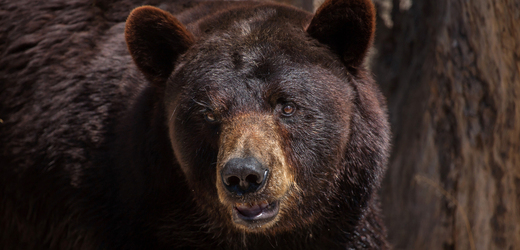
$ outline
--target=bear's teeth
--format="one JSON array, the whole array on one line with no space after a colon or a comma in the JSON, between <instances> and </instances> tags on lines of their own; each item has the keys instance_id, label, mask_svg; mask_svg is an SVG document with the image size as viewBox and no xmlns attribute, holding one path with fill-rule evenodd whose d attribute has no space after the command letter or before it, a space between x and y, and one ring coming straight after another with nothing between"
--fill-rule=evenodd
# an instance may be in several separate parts
<instances>
[{"instance_id":1,"label":"bear's teeth","mask_svg":"<svg viewBox=\"0 0 520 250\"><path fill-rule=\"evenodd\" d=\"M269 206L269 203L266 201L262 201L262 202L258 204L262 209L264 209Z\"/></svg>"},{"instance_id":2,"label":"bear's teeth","mask_svg":"<svg viewBox=\"0 0 520 250\"><path fill-rule=\"evenodd\" d=\"M262 209L264 209L269 206L269 203L266 201L262 201L260 202L242 203L237 203L234 205L238 208L245 209L249 208L258 207Z\"/></svg>"}]
</instances>

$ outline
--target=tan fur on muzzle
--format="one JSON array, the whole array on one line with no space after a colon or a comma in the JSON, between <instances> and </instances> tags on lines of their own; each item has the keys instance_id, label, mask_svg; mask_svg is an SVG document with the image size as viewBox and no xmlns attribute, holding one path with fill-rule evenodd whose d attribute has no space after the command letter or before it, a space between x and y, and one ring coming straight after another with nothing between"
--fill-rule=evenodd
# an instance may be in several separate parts
<instances>
[{"instance_id":1,"label":"tan fur on muzzle","mask_svg":"<svg viewBox=\"0 0 520 250\"><path fill-rule=\"evenodd\" d=\"M273 117L268 115L248 114L244 114L224 123L222 129L217 164L217 188L220 201L224 204L230 206L234 201L231 200L223 185L221 177L221 172L224 166L230 159L239 158L254 157L266 167L269 169L269 175L266 183L263 189L259 191L261 195L273 201L282 198L289 188L294 178L289 168L285 154L282 148L282 139L279 128L275 123Z\"/></svg>"}]
</instances>

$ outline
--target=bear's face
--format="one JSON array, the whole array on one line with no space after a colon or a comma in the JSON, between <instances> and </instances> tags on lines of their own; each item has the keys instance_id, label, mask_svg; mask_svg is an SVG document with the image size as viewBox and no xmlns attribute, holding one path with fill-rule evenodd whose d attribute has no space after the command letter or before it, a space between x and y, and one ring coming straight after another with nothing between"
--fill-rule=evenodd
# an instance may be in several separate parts
<instances>
[{"instance_id":1,"label":"bear's face","mask_svg":"<svg viewBox=\"0 0 520 250\"><path fill-rule=\"evenodd\" d=\"M299 218L286 218L284 225L311 220L312 214L305 209L317 210L319 193L332 188L333 180L341 170L340 165L349 132L349 123L352 89L345 81L346 76L336 74L323 66L328 64L347 71L342 65L332 60L333 54L326 54L319 60L313 59L313 54L320 48L304 40L304 32L301 28L298 35L294 34L290 43L279 42L276 34L269 37L257 35L253 29L250 35L227 33L208 38L216 43L206 42L189 49L168 81L167 112L170 122L170 136L175 153L189 181L198 193L207 194L206 200L200 201L214 208L218 204L239 227L251 230L267 227L287 215L299 214ZM279 49L292 45L301 53L296 55ZM305 204L305 199L317 204ZM301 40L295 45L296 38ZM287 211L297 209L304 211Z\"/></svg>"},{"instance_id":2,"label":"bear's face","mask_svg":"<svg viewBox=\"0 0 520 250\"><path fill-rule=\"evenodd\" d=\"M165 15L160 21L171 24L174 36L144 47L153 51L167 43L181 43L161 50L168 57L173 57L170 62L160 62L158 52L148 52L151 63L142 58L143 42L129 37L131 32L139 33L139 28L127 28L127 39L131 53L142 72L164 93L165 115L168 125L170 139L175 156L185 175L202 213L209 213L216 223L251 232L272 232L285 231L312 223L329 211L322 203L340 186L338 181L346 170L346 154L354 105L355 90L350 83L353 77L348 74L348 67L356 67L361 61L372 38L371 32L363 50L357 53L334 45L342 36L318 29L325 18L311 17L286 7L267 5L260 8L232 11L201 23L190 33L159 9L154 11L155 16ZM215 19L228 20L230 15L239 20L219 24ZM373 8L369 1L357 1L364 8ZM320 11L328 17L330 11L325 4ZM143 20L143 12L132 14L136 20ZM133 41L139 45L132 53Z\"/></svg>"}]
</instances>

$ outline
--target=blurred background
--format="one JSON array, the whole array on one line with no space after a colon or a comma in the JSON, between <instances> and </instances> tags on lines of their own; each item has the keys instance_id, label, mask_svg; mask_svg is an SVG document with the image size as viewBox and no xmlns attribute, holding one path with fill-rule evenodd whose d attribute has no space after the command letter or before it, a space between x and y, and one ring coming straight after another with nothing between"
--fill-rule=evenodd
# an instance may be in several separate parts
<instances>
[{"instance_id":1,"label":"blurred background","mask_svg":"<svg viewBox=\"0 0 520 250\"><path fill-rule=\"evenodd\" d=\"M381 192L381 201L390 240L396 249L520 249L520 0L374 0L378 10L377 35L369 64L387 99L393 134L393 151L388 170ZM310 11L321 4L321 0L282 0Z\"/></svg>"}]
</instances>

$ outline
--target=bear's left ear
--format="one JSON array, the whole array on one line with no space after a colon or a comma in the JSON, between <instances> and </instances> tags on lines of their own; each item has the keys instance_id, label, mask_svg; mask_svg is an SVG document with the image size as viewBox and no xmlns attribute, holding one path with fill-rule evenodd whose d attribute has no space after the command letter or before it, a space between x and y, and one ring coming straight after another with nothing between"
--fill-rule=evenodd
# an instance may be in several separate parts
<instances>
[{"instance_id":1,"label":"bear's left ear","mask_svg":"<svg viewBox=\"0 0 520 250\"><path fill-rule=\"evenodd\" d=\"M345 64L350 67L356 67L363 63L366 54L372 43L375 30L375 9L371 0L328 0L320 6L307 29L308 34L316 39L320 42L327 45L341 56Z\"/></svg>"},{"instance_id":2,"label":"bear's left ear","mask_svg":"<svg viewBox=\"0 0 520 250\"><path fill-rule=\"evenodd\" d=\"M133 10L126 21L125 34L126 42L131 55L135 63L139 69L154 86L162 88L165 82L173 70L175 63L179 56L187 50L194 42L194 37L178 20L169 13L160 9L149 6L143 6Z\"/></svg>"}]
</instances>

